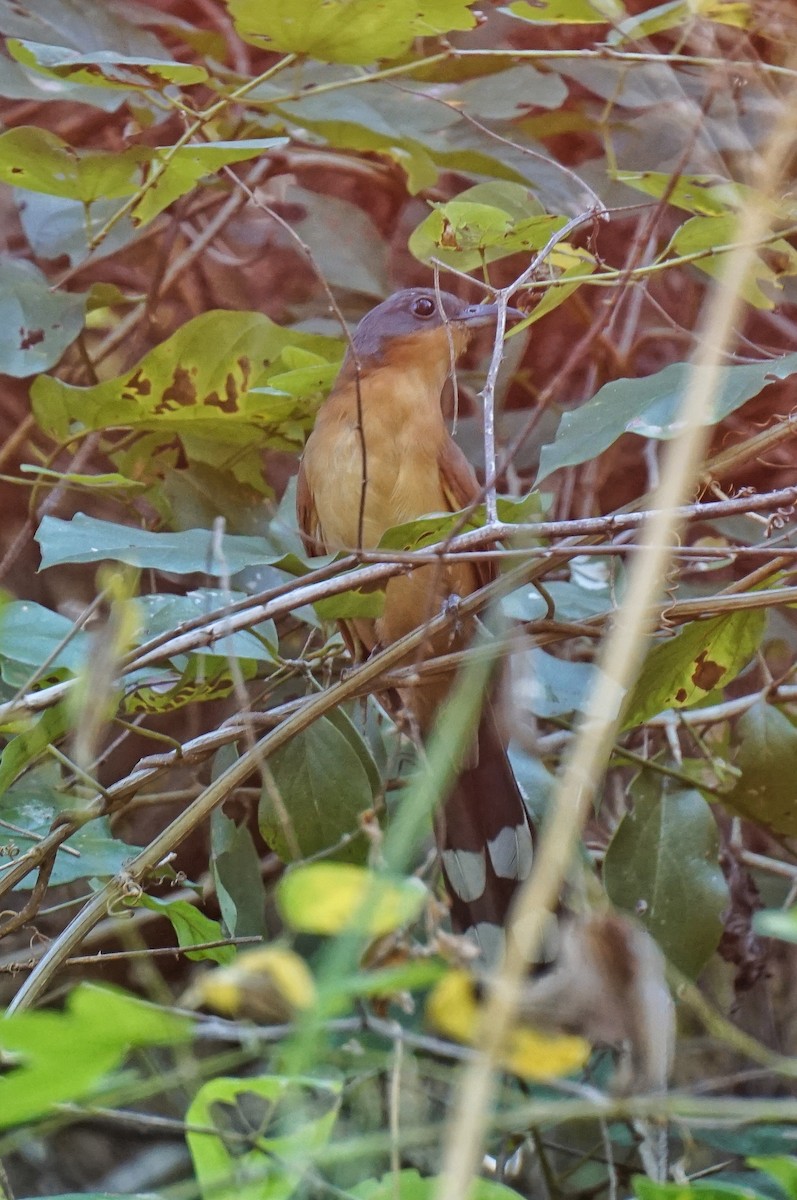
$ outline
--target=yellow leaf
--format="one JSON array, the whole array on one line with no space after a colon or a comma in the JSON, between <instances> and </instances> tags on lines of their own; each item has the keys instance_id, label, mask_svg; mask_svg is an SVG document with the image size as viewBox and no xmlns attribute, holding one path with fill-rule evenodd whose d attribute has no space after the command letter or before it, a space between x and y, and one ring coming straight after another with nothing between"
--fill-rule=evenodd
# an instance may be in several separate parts
<instances>
[{"instance_id":1,"label":"yellow leaf","mask_svg":"<svg viewBox=\"0 0 797 1200\"><path fill-rule=\"evenodd\" d=\"M576 1036L540 1033L527 1026L515 1026L509 1033L500 1061L504 1069L522 1077L530 1079L543 1079L570 1074L583 1066L590 1054L590 1045L583 1039ZM453 1039L469 1045L477 1045L481 1013L474 991L473 979L466 971L454 970L445 975L432 991L427 1003L427 1017L442 1032Z\"/></svg>"},{"instance_id":2,"label":"yellow leaf","mask_svg":"<svg viewBox=\"0 0 797 1200\"><path fill-rule=\"evenodd\" d=\"M389 879L356 865L330 862L310 864L289 872L279 884L277 898L283 917L295 931L332 935L349 928L375 938L379 937L415 919L423 908L429 895L426 887L414 877Z\"/></svg>"},{"instance_id":3,"label":"yellow leaf","mask_svg":"<svg viewBox=\"0 0 797 1200\"><path fill-rule=\"evenodd\" d=\"M215 969L201 976L189 991L184 1001L192 1007L204 1006L226 1017L251 1019L263 1023L288 1023L299 1013L311 1007L317 998L314 979L303 959L284 947L269 946L241 953L231 965Z\"/></svg>"}]
</instances>

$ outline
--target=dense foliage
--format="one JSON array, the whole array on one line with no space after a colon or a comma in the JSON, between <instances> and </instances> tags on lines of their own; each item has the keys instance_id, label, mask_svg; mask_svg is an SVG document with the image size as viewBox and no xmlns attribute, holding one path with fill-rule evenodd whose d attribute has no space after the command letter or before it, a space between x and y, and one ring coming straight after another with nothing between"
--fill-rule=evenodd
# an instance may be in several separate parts
<instances>
[{"instance_id":1,"label":"dense foliage","mask_svg":"<svg viewBox=\"0 0 797 1200\"><path fill-rule=\"evenodd\" d=\"M0 1002L0 1195L108 1194L275 1200L295 1196L426 1200L466 1152L482 1165L473 1198L797 1196L795 1140L797 731L794 447L797 19L786 0L511 0L0 0L0 226L1 522L0 533ZM429 820L456 746L466 740L493 661L512 661L505 706L514 766L538 821L571 811L556 779L590 741L590 706L613 674L612 640L640 618L569 830L581 840L574 869L565 842L551 876L637 917L666 954L679 1015L673 1086L665 1095L616 1096L607 1048L519 1031L493 1057L493 1103L477 1103L485 1144L460 1146L454 1104L476 1094L469 1042L480 1043L479 1011L428 848ZM394 289L435 282L473 300L505 288L527 316L495 350L481 406L489 344L469 356L446 403L460 442L485 479L484 504L456 518L434 516L390 531L379 555L307 559L293 515L295 464L358 318ZM389 648L353 667L334 620L378 614L384 581L418 556L453 551L499 555L500 580L470 602L486 627L425 755L373 698L409 670ZM640 569L645 513L671 502L656 570Z\"/></svg>"}]
</instances>

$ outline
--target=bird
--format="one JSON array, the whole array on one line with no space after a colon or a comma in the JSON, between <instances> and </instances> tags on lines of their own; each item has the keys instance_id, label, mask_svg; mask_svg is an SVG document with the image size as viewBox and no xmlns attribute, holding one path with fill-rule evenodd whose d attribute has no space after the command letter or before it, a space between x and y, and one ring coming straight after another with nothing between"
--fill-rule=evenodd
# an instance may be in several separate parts
<instances>
[{"instance_id":1,"label":"bird","mask_svg":"<svg viewBox=\"0 0 797 1200\"><path fill-rule=\"evenodd\" d=\"M320 409L300 462L296 498L298 523L308 554L376 548L387 529L429 514L461 511L482 494L473 468L447 429L441 402L444 385L478 329L496 322L497 304L470 304L446 291L417 287L398 291L365 315L356 327L335 383ZM435 830L454 931L473 934L484 956L500 954L501 934L514 893L532 867L533 827L497 724L492 694L486 696L474 741L463 757L456 782L438 811ZM455 598L469 595L492 578L493 565L483 562L426 564L387 581L382 616L346 620L341 631L355 659L362 659L416 629ZM428 737L455 678L452 670L425 673L417 686L400 689L401 700L421 738ZM459 621L452 632L430 637L418 654L420 661L468 647L476 628L472 619ZM523 316L510 308L510 318Z\"/></svg>"}]
</instances>

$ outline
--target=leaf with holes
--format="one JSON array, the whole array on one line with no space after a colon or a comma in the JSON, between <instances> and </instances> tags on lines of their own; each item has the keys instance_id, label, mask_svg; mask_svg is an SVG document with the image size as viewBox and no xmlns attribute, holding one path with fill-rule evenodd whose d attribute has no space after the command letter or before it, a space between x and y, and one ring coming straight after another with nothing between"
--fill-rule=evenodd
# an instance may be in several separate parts
<instances>
[{"instance_id":1,"label":"leaf with holes","mask_svg":"<svg viewBox=\"0 0 797 1200\"><path fill-rule=\"evenodd\" d=\"M87 86L95 86L125 90L161 88L169 82L185 86L205 82L209 76L202 66L181 63L171 60L129 55L112 50L82 52L67 47L9 38L5 43L12 56L23 65L31 67L47 77L68 81Z\"/></svg>"},{"instance_id":2,"label":"leaf with holes","mask_svg":"<svg viewBox=\"0 0 797 1200\"><path fill-rule=\"evenodd\" d=\"M286 1200L295 1193L314 1154L327 1143L337 1118L343 1082L300 1077L266 1075L244 1079L217 1077L201 1085L186 1113L187 1141L203 1200L234 1196L237 1200ZM242 1129L257 1130L256 1138L231 1137Z\"/></svg>"},{"instance_id":3,"label":"leaf with holes","mask_svg":"<svg viewBox=\"0 0 797 1200\"><path fill-rule=\"evenodd\" d=\"M3 256L0 260L0 373L20 378L37 374L54 366L84 327L86 298L84 294L53 289L45 276L30 262Z\"/></svg>"},{"instance_id":4,"label":"leaf with holes","mask_svg":"<svg viewBox=\"0 0 797 1200\"><path fill-rule=\"evenodd\" d=\"M766 624L766 613L762 610L743 610L704 621L693 621L677 635L659 642L649 652L627 705L623 727L628 728L640 724L662 710L690 708L708 700L714 692L726 686L747 664L760 646Z\"/></svg>"},{"instance_id":5,"label":"leaf with holes","mask_svg":"<svg viewBox=\"0 0 797 1200\"><path fill-rule=\"evenodd\" d=\"M316 409L337 373L342 348L336 339L284 329L260 313L214 310L189 321L122 375L87 388L76 387L48 376L39 376L31 390L34 414L41 428L56 441L66 442L74 429L132 429L141 435L158 434L154 443L143 443L138 456L135 442L125 450L119 468L130 477L150 477L156 448L173 435L179 437L188 458L231 473L239 482L263 491L262 450L267 447L298 450L311 427ZM275 387L272 380L296 368L291 352L297 349L313 353L323 360L293 393Z\"/></svg>"}]
</instances>

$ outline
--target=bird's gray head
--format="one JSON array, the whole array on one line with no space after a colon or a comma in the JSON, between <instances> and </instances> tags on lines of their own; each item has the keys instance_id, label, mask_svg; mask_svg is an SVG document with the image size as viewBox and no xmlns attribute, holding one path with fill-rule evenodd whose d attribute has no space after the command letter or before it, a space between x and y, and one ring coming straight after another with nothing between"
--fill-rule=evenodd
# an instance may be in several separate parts
<instances>
[{"instance_id":1,"label":"bird's gray head","mask_svg":"<svg viewBox=\"0 0 797 1200\"><path fill-rule=\"evenodd\" d=\"M448 292L438 292L431 288L410 288L397 292L369 312L359 323L354 333L347 361L352 359L352 349L361 368L384 363L390 356L391 347L400 345L404 348L417 345L420 354L426 346L431 352L433 344L445 345L449 354L452 346L456 356L465 349L474 329L495 322L498 307L494 304L471 304ZM445 343L438 337L427 337L435 331L442 331L444 326L449 326L452 342L445 333ZM508 309L510 316L521 317L515 309Z\"/></svg>"}]
</instances>

